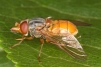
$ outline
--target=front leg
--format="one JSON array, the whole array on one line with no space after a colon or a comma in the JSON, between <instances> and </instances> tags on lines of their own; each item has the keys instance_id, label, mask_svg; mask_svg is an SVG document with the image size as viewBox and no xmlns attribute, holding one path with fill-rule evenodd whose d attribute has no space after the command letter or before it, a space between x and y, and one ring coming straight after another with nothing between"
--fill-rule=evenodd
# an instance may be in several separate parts
<instances>
[{"instance_id":1,"label":"front leg","mask_svg":"<svg viewBox=\"0 0 101 67\"><path fill-rule=\"evenodd\" d=\"M26 40L32 40L34 38L30 36L31 37L25 37ZM18 38L15 40L23 40L23 36L22 38Z\"/></svg>"},{"instance_id":2,"label":"front leg","mask_svg":"<svg viewBox=\"0 0 101 67\"><path fill-rule=\"evenodd\" d=\"M22 44L21 43L25 38L25 36L22 36L22 38L19 38L15 40L21 40L16 44L15 44L9 48L11 49L18 45Z\"/></svg>"},{"instance_id":3,"label":"front leg","mask_svg":"<svg viewBox=\"0 0 101 67\"><path fill-rule=\"evenodd\" d=\"M20 45L24 39L30 40L34 39L32 37L28 37L22 36L22 38L15 39L17 40L21 40L16 44L15 44L9 48L11 49L18 45Z\"/></svg>"}]
</instances>

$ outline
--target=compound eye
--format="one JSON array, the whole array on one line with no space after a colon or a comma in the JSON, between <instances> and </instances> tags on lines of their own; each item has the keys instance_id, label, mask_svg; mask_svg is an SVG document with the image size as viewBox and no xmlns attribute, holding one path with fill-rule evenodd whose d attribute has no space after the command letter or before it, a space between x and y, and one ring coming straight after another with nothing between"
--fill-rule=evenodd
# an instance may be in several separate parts
<instances>
[{"instance_id":1,"label":"compound eye","mask_svg":"<svg viewBox=\"0 0 101 67\"><path fill-rule=\"evenodd\" d=\"M26 20L24 22L23 20L21 24L20 25L20 29L22 34L27 34L28 30L28 24Z\"/></svg>"}]
</instances>

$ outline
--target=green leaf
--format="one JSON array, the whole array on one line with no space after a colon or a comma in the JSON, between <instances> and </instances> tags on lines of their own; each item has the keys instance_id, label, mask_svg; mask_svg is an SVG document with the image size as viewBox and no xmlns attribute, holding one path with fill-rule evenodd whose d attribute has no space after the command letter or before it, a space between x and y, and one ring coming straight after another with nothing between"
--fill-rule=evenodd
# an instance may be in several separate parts
<instances>
[{"instance_id":1,"label":"green leaf","mask_svg":"<svg viewBox=\"0 0 101 67\"><path fill-rule=\"evenodd\" d=\"M14 67L14 64L9 60L8 59L6 56L8 54L4 52L3 49L0 48L0 67Z\"/></svg>"},{"instance_id":2,"label":"green leaf","mask_svg":"<svg viewBox=\"0 0 101 67\"><path fill-rule=\"evenodd\" d=\"M17 1L11 0L7 0L9 1L4 0L0 0L0 46L8 53L7 57L14 63L15 63L16 67L79 67L101 67L101 35L101 22L100 24L101 18L101 0L62 0L15 0ZM21 34L15 34L11 32L10 33L10 28L14 26L15 22L18 22L26 18L41 17L45 18L52 15L53 19L63 19L78 20L92 24L91 26L78 26L79 34L80 35L82 36L79 40L88 56L88 59L85 61L79 61L74 59L69 56L64 52L54 45L49 43L45 43L42 52L41 59L42 63L39 63L37 59L38 57L40 47L41 43L40 44L39 39L36 39L36 38L30 41L26 40L25 40L21 43L22 44L17 46L12 49L9 49L9 47L19 42L14 39L22 37L21 36ZM3 60L4 59L0 60L3 61Z\"/></svg>"}]
</instances>

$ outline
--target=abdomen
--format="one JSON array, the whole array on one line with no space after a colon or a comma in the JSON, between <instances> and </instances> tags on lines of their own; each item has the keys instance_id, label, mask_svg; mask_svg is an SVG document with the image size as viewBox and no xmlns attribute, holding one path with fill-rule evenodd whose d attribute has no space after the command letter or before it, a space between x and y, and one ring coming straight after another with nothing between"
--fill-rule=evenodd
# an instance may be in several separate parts
<instances>
[{"instance_id":1,"label":"abdomen","mask_svg":"<svg viewBox=\"0 0 101 67\"><path fill-rule=\"evenodd\" d=\"M69 33L74 34L72 35L76 35L78 32L78 31L75 25L69 21L61 20L55 20L54 22L53 20L53 25L50 26L48 30L52 33L54 34L52 35L57 35L64 36Z\"/></svg>"}]
</instances>

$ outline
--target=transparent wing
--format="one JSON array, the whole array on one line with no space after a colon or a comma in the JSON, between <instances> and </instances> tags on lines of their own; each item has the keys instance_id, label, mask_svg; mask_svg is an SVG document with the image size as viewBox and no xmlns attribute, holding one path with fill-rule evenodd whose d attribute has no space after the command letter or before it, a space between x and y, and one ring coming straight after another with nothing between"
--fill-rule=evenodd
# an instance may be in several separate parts
<instances>
[{"instance_id":1,"label":"transparent wing","mask_svg":"<svg viewBox=\"0 0 101 67\"><path fill-rule=\"evenodd\" d=\"M76 49L81 52L84 52L82 47L78 41L74 36L74 35L69 34L68 36L64 37L62 37L62 41L65 42L66 46Z\"/></svg>"},{"instance_id":2,"label":"transparent wing","mask_svg":"<svg viewBox=\"0 0 101 67\"><path fill-rule=\"evenodd\" d=\"M82 47L78 41L74 36L70 34L71 35L65 36L67 37L62 37L62 41L64 45L65 44L64 46L58 46L65 51L67 53L73 57L79 59L85 60L87 57L87 56L84 51Z\"/></svg>"},{"instance_id":3,"label":"transparent wing","mask_svg":"<svg viewBox=\"0 0 101 67\"><path fill-rule=\"evenodd\" d=\"M84 51L82 47L78 41L74 36L70 34L67 36L61 37L63 36L54 36L50 33L43 31L42 30L42 35L47 39L51 42L49 43L52 43L56 45L61 49L63 50L68 54L74 58L82 60L84 60L88 57L87 56Z\"/></svg>"}]
</instances>

